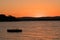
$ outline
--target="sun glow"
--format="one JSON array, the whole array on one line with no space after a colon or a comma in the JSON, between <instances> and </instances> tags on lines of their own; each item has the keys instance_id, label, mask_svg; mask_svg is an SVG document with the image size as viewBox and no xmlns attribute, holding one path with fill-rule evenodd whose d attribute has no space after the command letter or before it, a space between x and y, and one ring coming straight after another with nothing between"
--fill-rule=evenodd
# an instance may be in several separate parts
<instances>
[{"instance_id":1,"label":"sun glow","mask_svg":"<svg viewBox=\"0 0 60 40\"><path fill-rule=\"evenodd\" d=\"M33 16L36 17L44 17L45 16L43 12L42 13L40 12L38 13L37 13Z\"/></svg>"},{"instance_id":2,"label":"sun glow","mask_svg":"<svg viewBox=\"0 0 60 40\"><path fill-rule=\"evenodd\" d=\"M36 15L33 17L44 17L44 15Z\"/></svg>"},{"instance_id":3,"label":"sun glow","mask_svg":"<svg viewBox=\"0 0 60 40\"><path fill-rule=\"evenodd\" d=\"M33 16L36 17L44 17L41 15L35 15L37 16Z\"/></svg>"}]
</instances>

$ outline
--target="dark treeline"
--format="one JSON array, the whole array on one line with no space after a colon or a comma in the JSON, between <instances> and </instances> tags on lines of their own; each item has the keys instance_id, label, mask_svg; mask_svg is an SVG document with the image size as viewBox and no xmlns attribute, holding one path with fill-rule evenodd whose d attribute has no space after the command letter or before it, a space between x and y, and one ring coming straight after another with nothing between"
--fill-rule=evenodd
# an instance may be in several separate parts
<instances>
[{"instance_id":1,"label":"dark treeline","mask_svg":"<svg viewBox=\"0 0 60 40\"><path fill-rule=\"evenodd\" d=\"M17 18L13 16L9 15L10 16L3 15L5 14L0 14L0 22L3 21L57 21L55 20L60 21L60 16L50 17L36 17L38 18L32 17L17 17Z\"/></svg>"}]
</instances>

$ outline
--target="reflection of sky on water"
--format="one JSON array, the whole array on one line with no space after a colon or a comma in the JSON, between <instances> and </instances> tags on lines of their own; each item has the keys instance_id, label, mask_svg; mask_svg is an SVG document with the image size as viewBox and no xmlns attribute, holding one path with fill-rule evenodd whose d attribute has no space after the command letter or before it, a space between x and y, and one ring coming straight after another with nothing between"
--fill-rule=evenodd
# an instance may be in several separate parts
<instances>
[{"instance_id":1,"label":"reflection of sky on water","mask_svg":"<svg viewBox=\"0 0 60 40\"><path fill-rule=\"evenodd\" d=\"M0 25L0 40L20 40L18 39L23 40L60 40L60 31L59 31L60 29L59 24L60 26L60 22L59 21L55 21L51 22L52 21L48 22L50 21L39 21L33 22L35 21L31 22L32 21L28 22L1 22ZM9 33L5 30L10 29L12 28L16 29L17 28L24 30L23 31L22 33Z\"/></svg>"}]
</instances>

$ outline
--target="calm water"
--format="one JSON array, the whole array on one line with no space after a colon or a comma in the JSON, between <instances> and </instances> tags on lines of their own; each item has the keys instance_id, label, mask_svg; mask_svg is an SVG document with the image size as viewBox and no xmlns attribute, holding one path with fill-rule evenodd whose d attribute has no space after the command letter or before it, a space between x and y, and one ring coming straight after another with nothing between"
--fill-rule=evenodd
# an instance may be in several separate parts
<instances>
[{"instance_id":1,"label":"calm water","mask_svg":"<svg viewBox=\"0 0 60 40\"><path fill-rule=\"evenodd\" d=\"M31 21L25 22L27 21L23 22L25 21L21 22L0 22L0 40L60 40L60 21ZM17 29L15 28L20 29L22 29L24 31L20 33L9 33L5 30L10 29Z\"/></svg>"}]
</instances>

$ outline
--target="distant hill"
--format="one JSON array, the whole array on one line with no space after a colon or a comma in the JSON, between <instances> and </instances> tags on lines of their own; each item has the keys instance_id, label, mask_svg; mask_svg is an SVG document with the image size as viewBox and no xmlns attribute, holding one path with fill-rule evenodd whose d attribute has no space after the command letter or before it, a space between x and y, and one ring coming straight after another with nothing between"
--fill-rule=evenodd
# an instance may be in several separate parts
<instances>
[{"instance_id":1,"label":"distant hill","mask_svg":"<svg viewBox=\"0 0 60 40\"><path fill-rule=\"evenodd\" d=\"M0 14L0 22L9 21L60 21L60 16L50 17L36 17L38 18L32 17L21 17L15 18L17 17L11 16L12 15L7 16L3 14Z\"/></svg>"}]
</instances>

